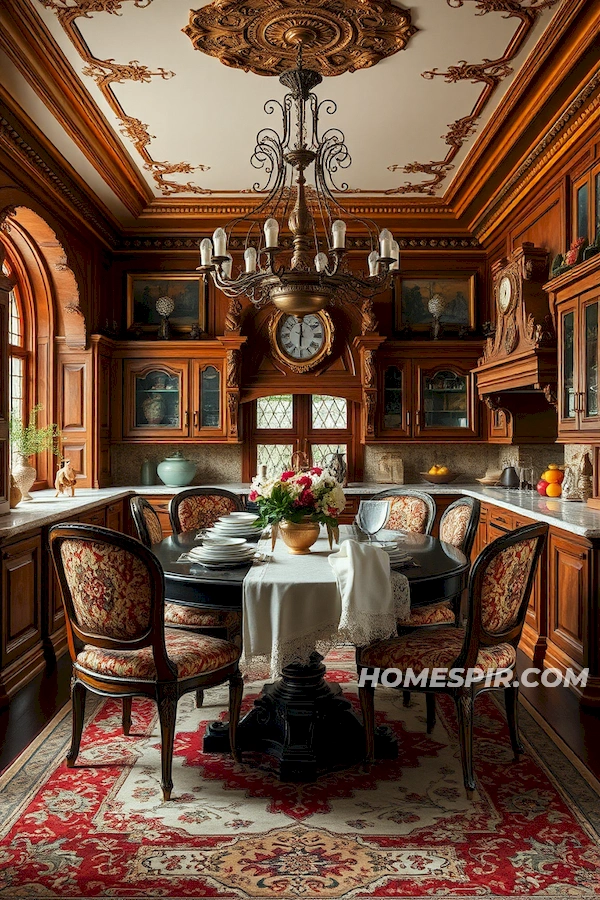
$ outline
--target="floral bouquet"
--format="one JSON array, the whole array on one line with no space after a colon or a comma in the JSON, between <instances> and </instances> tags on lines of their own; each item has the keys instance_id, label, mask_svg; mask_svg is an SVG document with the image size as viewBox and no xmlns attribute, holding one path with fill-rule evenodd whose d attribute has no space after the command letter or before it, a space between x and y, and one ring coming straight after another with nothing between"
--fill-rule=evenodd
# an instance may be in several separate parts
<instances>
[{"instance_id":1,"label":"floral bouquet","mask_svg":"<svg viewBox=\"0 0 600 900\"><path fill-rule=\"evenodd\" d=\"M331 547L333 538L338 538L338 516L345 506L345 496L341 486L332 475L323 471L320 467L315 466L305 471L287 470L277 478L260 483L255 477L249 497L249 501L257 503L259 510L259 519L257 524L272 526L272 540L274 545L277 535L279 522L326 524Z\"/></svg>"}]
</instances>

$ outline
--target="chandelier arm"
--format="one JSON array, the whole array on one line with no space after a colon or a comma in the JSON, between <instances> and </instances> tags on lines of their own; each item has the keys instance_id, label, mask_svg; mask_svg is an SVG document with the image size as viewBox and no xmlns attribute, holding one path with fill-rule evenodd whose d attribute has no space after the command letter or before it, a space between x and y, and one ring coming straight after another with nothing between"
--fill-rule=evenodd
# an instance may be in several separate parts
<instances>
[{"instance_id":1,"label":"chandelier arm","mask_svg":"<svg viewBox=\"0 0 600 900\"><path fill-rule=\"evenodd\" d=\"M370 242L371 250L375 249L379 231L377 224L370 218L359 217L349 211L336 197L331 190L321 171L317 160L315 163L315 175L321 189L326 198L339 212L341 218L345 217L361 224L368 233Z\"/></svg>"},{"instance_id":2,"label":"chandelier arm","mask_svg":"<svg viewBox=\"0 0 600 900\"><path fill-rule=\"evenodd\" d=\"M314 143L317 147L322 143L322 139L319 133L319 122L322 110L326 115L334 115L337 111L338 107L336 102L330 99L325 99L319 102L317 97L314 93L310 95L314 98L314 105L311 101L311 108L313 112L313 137Z\"/></svg>"}]
</instances>

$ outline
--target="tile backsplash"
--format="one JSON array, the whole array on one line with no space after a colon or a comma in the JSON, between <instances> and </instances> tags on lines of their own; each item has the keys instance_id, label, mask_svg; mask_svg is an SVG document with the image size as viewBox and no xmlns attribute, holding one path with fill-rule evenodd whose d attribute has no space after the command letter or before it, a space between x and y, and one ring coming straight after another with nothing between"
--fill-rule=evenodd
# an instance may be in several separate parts
<instances>
[{"instance_id":1,"label":"tile backsplash","mask_svg":"<svg viewBox=\"0 0 600 900\"><path fill-rule=\"evenodd\" d=\"M120 444L111 446L111 461L113 484L117 486L139 485L142 462L147 458L155 465L178 450L188 459L197 463L197 471L192 484L221 484L241 481L243 445L239 444L134 444ZM161 484L160 479L156 478L156 483Z\"/></svg>"}]
</instances>

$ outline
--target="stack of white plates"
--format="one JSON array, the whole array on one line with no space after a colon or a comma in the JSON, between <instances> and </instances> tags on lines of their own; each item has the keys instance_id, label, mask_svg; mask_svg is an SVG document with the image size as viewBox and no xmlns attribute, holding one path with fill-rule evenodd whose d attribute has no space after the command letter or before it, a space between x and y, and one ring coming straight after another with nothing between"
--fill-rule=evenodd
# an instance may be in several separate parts
<instances>
[{"instance_id":1,"label":"stack of white plates","mask_svg":"<svg viewBox=\"0 0 600 900\"><path fill-rule=\"evenodd\" d=\"M213 527L206 532L206 537L257 539L262 532L262 528L256 525L257 516L253 513L243 512L233 512L228 515L220 517Z\"/></svg>"},{"instance_id":2,"label":"stack of white plates","mask_svg":"<svg viewBox=\"0 0 600 900\"><path fill-rule=\"evenodd\" d=\"M187 552L190 559L208 568L230 568L247 564L252 561L256 553L256 547L247 543L243 538L227 539L215 539L205 538L201 546L192 548Z\"/></svg>"},{"instance_id":3,"label":"stack of white plates","mask_svg":"<svg viewBox=\"0 0 600 900\"><path fill-rule=\"evenodd\" d=\"M385 541L379 540L374 544L387 552L390 558L390 565L393 567L412 562L412 558L405 550L400 548L398 541L394 540Z\"/></svg>"}]
</instances>

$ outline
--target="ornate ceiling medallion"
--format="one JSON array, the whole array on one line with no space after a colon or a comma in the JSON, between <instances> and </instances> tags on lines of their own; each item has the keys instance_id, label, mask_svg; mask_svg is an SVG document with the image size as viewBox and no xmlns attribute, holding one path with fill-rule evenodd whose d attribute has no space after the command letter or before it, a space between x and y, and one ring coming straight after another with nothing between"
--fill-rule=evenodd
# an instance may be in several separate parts
<instances>
[{"instance_id":1,"label":"ornate ceiling medallion","mask_svg":"<svg viewBox=\"0 0 600 900\"><path fill-rule=\"evenodd\" d=\"M294 67L299 42L303 45L304 59L308 66L325 76L333 76L369 67L405 48L410 38L418 30L412 25L410 12L392 4L391 0L289 0L247 0L242 5L236 0L215 0L201 9L190 12L190 23L183 29L196 49L219 59L223 64L266 76L278 75Z\"/></svg>"}]
</instances>

